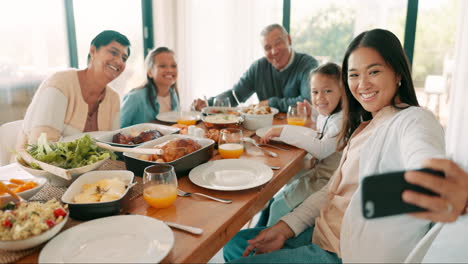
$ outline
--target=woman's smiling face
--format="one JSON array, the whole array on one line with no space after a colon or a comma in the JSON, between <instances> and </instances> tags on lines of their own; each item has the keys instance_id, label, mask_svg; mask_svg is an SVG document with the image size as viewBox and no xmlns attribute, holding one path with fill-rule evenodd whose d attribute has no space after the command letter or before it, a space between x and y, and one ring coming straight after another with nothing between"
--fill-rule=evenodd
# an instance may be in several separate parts
<instances>
[{"instance_id":1,"label":"woman's smiling face","mask_svg":"<svg viewBox=\"0 0 468 264\"><path fill-rule=\"evenodd\" d=\"M397 76L394 70L387 64L379 53L375 49L366 47L359 47L350 54L348 61L347 81L352 94L358 101L366 111L371 112L373 116L384 107L392 104L392 99L396 94L401 77Z\"/></svg>"},{"instance_id":2,"label":"woman's smiling face","mask_svg":"<svg viewBox=\"0 0 468 264\"><path fill-rule=\"evenodd\" d=\"M95 46L91 46L90 51L92 58L90 66L97 72L102 73L106 79L106 83L110 82L116 78L124 71L126 66L126 62L128 58L128 47L123 45L116 41L113 41L108 44L97 49Z\"/></svg>"}]
</instances>

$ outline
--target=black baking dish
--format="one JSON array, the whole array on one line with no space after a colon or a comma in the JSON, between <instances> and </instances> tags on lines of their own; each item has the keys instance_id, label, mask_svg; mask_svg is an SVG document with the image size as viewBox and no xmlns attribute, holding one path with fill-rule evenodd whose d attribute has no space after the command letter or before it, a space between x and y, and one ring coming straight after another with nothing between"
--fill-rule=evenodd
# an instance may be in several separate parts
<instances>
[{"instance_id":1,"label":"black baking dish","mask_svg":"<svg viewBox=\"0 0 468 264\"><path fill-rule=\"evenodd\" d=\"M159 163L152 161L148 161L138 158L142 154L129 153L125 152L123 155L127 170L132 171L137 176L142 176L145 168L152 165L159 164L168 164L173 166L178 178L188 174L191 169L210 160L213 154L214 146L214 141L210 139L194 137L186 135L172 134L150 141L143 143L135 148L153 148L154 146L163 144L168 141L180 138L189 138L195 141L201 145L200 149L180 158L170 162L164 163Z\"/></svg>"},{"instance_id":2,"label":"black baking dish","mask_svg":"<svg viewBox=\"0 0 468 264\"><path fill-rule=\"evenodd\" d=\"M121 204L123 199L127 194L134 179L134 175L133 172L122 170L108 170L110 171L101 170L99 171L92 171L84 174L74 181L62 196L62 202L68 204L70 215L73 219L80 220L88 220L120 214ZM116 200L106 202L86 203L74 203L74 196L80 193L84 184L91 184L103 179L111 179L113 178L117 178L123 181L126 186L126 190L120 198Z\"/></svg>"}]
</instances>

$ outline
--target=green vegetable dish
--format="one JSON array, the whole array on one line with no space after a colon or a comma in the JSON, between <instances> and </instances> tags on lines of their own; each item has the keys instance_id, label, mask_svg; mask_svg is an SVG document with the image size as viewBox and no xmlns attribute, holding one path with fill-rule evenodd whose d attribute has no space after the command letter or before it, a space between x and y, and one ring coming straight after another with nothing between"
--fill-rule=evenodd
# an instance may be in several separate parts
<instances>
[{"instance_id":1,"label":"green vegetable dish","mask_svg":"<svg viewBox=\"0 0 468 264\"><path fill-rule=\"evenodd\" d=\"M38 139L37 144L33 144L28 146L27 152L37 160L59 167L66 169L69 169L81 167L92 164L96 162L107 158L116 159L116 155L111 151L100 148L96 145L93 139L87 134L77 140L69 142L63 142L49 143L45 133L42 133ZM37 169L37 164L30 164L30 166Z\"/></svg>"}]
</instances>

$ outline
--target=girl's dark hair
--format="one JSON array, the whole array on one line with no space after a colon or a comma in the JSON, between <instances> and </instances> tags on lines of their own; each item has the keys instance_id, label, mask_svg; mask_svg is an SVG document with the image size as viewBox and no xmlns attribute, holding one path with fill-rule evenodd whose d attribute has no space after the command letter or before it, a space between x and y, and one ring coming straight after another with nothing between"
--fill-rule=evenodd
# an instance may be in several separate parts
<instances>
[{"instance_id":1,"label":"girl's dark hair","mask_svg":"<svg viewBox=\"0 0 468 264\"><path fill-rule=\"evenodd\" d=\"M101 46L105 46L109 44L110 42L115 41L123 45L124 46L128 47L128 52L127 56L130 56L130 42L126 36L116 31L110 30L105 30L98 34L91 42L91 46L95 46L97 51ZM88 54L88 64L90 60L90 54Z\"/></svg>"},{"instance_id":2,"label":"girl's dark hair","mask_svg":"<svg viewBox=\"0 0 468 264\"><path fill-rule=\"evenodd\" d=\"M371 48L378 52L387 64L392 68L396 75L402 79L392 100L392 106L396 108L402 108L396 106L398 97L399 102L412 106L419 106L412 79L410 66L408 60L400 42L396 36L390 31L382 29L374 29L362 33L355 37L349 45L344 55L342 67L342 78L345 88L345 96L343 102L343 123L342 130L339 135L339 141L344 143L338 148L343 150L352 134L361 122L371 120L372 114L366 111L359 102L355 99L350 90L348 82L348 60L352 52L361 47Z\"/></svg>"},{"instance_id":3,"label":"girl's dark hair","mask_svg":"<svg viewBox=\"0 0 468 264\"><path fill-rule=\"evenodd\" d=\"M342 110L343 93L343 86L341 76L341 67L338 65L332 62L328 62L324 64L323 64L312 70L309 76L309 84L314 74L321 74L326 75L338 82L339 86L340 97L340 101L336 107L332 112L330 115L337 113Z\"/></svg>"},{"instance_id":4,"label":"girl's dark hair","mask_svg":"<svg viewBox=\"0 0 468 264\"><path fill-rule=\"evenodd\" d=\"M146 79L144 85L143 83L143 88L146 87L147 99L154 110L156 111L155 101L156 99L156 91L157 87L156 82L155 84L153 80L148 74L148 73L154 66L154 59L158 54L165 53L170 53L174 55L175 53L170 49L166 47L160 47L150 51L146 57L145 60ZM177 82L175 82L172 86L177 96L178 99L179 97L179 93L177 87Z\"/></svg>"}]
</instances>

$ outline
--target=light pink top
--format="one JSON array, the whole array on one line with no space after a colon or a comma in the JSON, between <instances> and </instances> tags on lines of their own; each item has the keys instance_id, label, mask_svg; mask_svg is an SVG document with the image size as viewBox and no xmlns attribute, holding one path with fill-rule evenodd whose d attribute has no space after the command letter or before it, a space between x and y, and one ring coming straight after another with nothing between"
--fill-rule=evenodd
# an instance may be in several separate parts
<instances>
[{"instance_id":1,"label":"light pink top","mask_svg":"<svg viewBox=\"0 0 468 264\"><path fill-rule=\"evenodd\" d=\"M171 110L171 98L169 93L167 96L157 96L157 100L159 104L159 111L160 113L165 112L170 112Z\"/></svg>"},{"instance_id":2,"label":"light pink top","mask_svg":"<svg viewBox=\"0 0 468 264\"><path fill-rule=\"evenodd\" d=\"M359 181L359 165L361 148L367 141L372 134L374 129L386 120L392 117L398 111L391 107L386 107L380 111L372 121L363 122L356 130L353 134L348 144L343 153L341 164L330 181L327 197L326 205L320 209L320 216L316 218L315 227L312 239L313 243L318 245L323 249L336 253L341 257L340 246L340 238L341 226L344 215L352 196L356 191Z\"/></svg>"}]
</instances>

